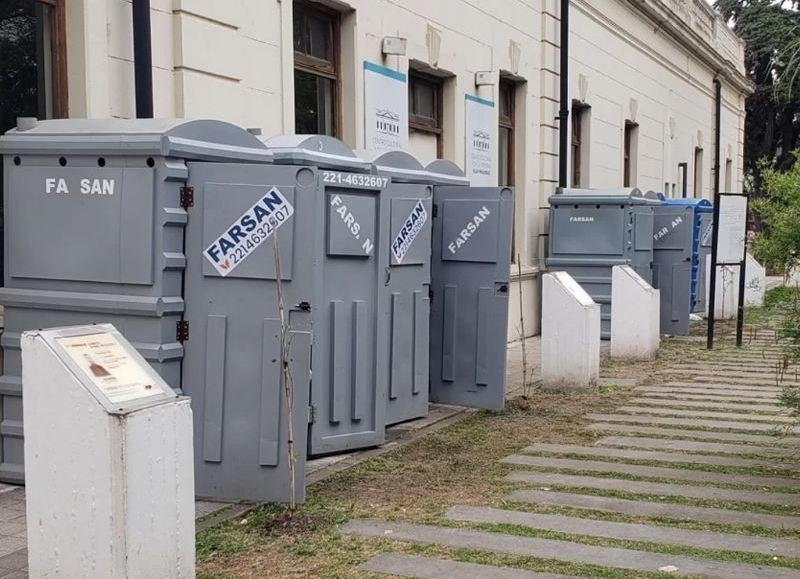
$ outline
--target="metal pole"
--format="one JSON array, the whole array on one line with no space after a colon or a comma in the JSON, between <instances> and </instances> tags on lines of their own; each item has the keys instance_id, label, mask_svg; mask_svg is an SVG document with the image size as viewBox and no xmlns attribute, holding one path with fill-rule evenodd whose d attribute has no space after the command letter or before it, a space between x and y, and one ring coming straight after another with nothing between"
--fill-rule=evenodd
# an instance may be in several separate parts
<instances>
[{"instance_id":1,"label":"metal pole","mask_svg":"<svg viewBox=\"0 0 800 579\"><path fill-rule=\"evenodd\" d=\"M560 108L558 117L559 123L559 187L567 187L568 169L568 146L570 133L569 124L570 105L569 100L569 8L570 0L561 0L560 21Z\"/></svg>"},{"instance_id":2,"label":"metal pole","mask_svg":"<svg viewBox=\"0 0 800 579\"><path fill-rule=\"evenodd\" d=\"M714 338L715 310L716 288L717 256L717 252L719 232L719 222L720 196L717 191L714 196L711 259L711 269L709 277L709 298L707 304L708 311L707 316L708 327L707 330L707 348L712 350Z\"/></svg>"},{"instance_id":3,"label":"metal pole","mask_svg":"<svg viewBox=\"0 0 800 579\"><path fill-rule=\"evenodd\" d=\"M134 65L136 118L153 118L153 91L152 68L151 26L150 17L150 0L132 0L132 9Z\"/></svg>"},{"instance_id":4,"label":"metal pole","mask_svg":"<svg viewBox=\"0 0 800 579\"><path fill-rule=\"evenodd\" d=\"M717 255L719 224L720 162L720 156L721 140L720 136L721 128L721 81L716 77L714 81L715 91L715 146L714 173L714 218L712 237L711 264L708 312L707 348L712 350L714 337L715 311L717 267Z\"/></svg>"},{"instance_id":5,"label":"metal pole","mask_svg":"<svg viewBox=\"0 0 800 579\"><path fill-rule=\"evenodd\" d=\"M739 291L737 309L736 342L737 347L741 347L743 342L743 331L744 311L746 279L747 245L746 241L747 229L745 225L745 241L743 245L743 256L739 271ZM746 197L746 208L745 215L749 214L749 197Z\"/></svg>"}]
</instances>

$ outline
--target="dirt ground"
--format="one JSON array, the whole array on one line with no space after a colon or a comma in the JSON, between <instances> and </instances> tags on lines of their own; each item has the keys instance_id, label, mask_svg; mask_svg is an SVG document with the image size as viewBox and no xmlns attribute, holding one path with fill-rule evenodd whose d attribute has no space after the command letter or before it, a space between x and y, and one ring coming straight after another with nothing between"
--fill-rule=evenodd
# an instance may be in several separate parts
<instances>
[{"instance_id":1,"label":"dirt ground","mask_svg":"<svg viewBox=\"0 0 800 579\"><path fill-rule=\"evenodd\" d=\"M368 577L350 569L367 558L375 547L374 543L340 537L334 526L350 518L363 517L429 522L436 520L452 505L499 504L509 487L499 479L512 469L497 462L498 458L508 455L533 442L586 443L594 437L581 427L586 412L610 410L630 396L628 389L609 386L590 393L546 393L534 390L528 398L521 397L510 402L506 411L498 413L482 412L388 454L372 459L309 488L307 502L291 521L279 506L263 506L243 521L235 521L202 533L198 538L199 577L207 578L272 577ZM654 364L625 365L625 377L638 375L642 380L653 373ZM408 546L410 552L434 553L436 549ZM608 364L608 371L615 375L622 375L614 365Z\"/></svg>"}]
</instances>

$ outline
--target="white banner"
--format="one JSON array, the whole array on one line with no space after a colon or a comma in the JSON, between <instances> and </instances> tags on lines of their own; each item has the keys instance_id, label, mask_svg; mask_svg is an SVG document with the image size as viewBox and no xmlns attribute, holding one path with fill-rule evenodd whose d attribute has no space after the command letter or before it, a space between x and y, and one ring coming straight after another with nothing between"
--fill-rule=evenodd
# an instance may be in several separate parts
<instances>
[{"instance_id":1,"label":"white banner","mask_svg":"<svg viewBox=\"0 0 800 579\"><path fill-rule=\"evenodd\" d=\"M472 186L497 186L497 120L493 102L471 95L465 94L465 119L466 123L465 142L466 155L465 164L465 172Z\"/></svg>"},{"instance_id":2,"label":"white banner","mask_svg":"<svg viewBox=\"0 0 800 579\"><path fill-rule=\"evenodd\" d=\"M405 74L381 66L364 60L365 148L369 150L382 150L406 149L408 145L408 90Z\"/></svg>"},{"instance_id":3,"label":"white banner","mask_svg":"<svg viewBox=\"0 0 800 579\"><path fill-rule=\"evenodd\" d=\"M745 253L747 208L747 196L719 195L719 220L718 229L717 262L730 264L739 263L744 259Z\"/></svg>"}]
</instances>

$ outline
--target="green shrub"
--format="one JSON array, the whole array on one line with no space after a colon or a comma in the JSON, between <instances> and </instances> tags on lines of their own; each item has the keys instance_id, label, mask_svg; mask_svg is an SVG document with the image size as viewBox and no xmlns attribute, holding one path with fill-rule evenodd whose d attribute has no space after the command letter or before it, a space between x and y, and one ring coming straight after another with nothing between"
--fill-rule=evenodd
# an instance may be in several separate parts
<instances>
[{"instance_id":1,"label":"green shrub","mask_svg":"<svg viewBox=\"0 0 800 579\"><path fill-rule=\"evenodd\" d=\"M796 162L800 151L796 151L793 167L786 171L779 171L764 165L763 170L765 195L753 202L754 212L760 217L763 228L756 236L753 249L756 256L762 264L779 271L784 275L800 265L800 190L800 162Z\"/></svg>"},{"instance_id":2,"label":"green shrub","mask_svg":"<svg viewBox=\"0 0 800 579\"><path fill-rule=\"evenodd\" d=\"M797 288L786 286L777 286L766 291L764 301L764 307L769 309L786 308L791 307L793 303L797 300L800 295L800 290Z\"/></svg>"}]
</instances>

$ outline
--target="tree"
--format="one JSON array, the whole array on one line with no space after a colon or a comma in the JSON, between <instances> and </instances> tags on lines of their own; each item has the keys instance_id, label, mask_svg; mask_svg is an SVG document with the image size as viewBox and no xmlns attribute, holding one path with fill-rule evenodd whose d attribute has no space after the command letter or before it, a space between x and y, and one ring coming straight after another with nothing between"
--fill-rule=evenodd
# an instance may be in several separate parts
<instances>
[{"instance_id":1,"label":"tree","mask_svg":"<svg viewBox=\"0 0 800 579\"><path fill-rule=\"evenodd\" d=\"M795 160L792 167L785 171L777 170L762 163L762 173L765 195L754 202L754 209L761 220L763 227L755 239L754 251L757 257L766 265L786 274L800 265L800 161L796 160L800 155L800 150L789 156Z\"/></svg>"},{"instance_id":2,"label":"tree","mask_svg":"<svg viewBox=\"0 0 800 579\"><path fill-rule=\"evenodd\" d=\"M770 166L779 170L788 170L794 162L793 151L800 146L800 10L800 0L716 0L715 6L745 42L745 64L749 76L756 86L754 94L749 97L746 104L745 149L745 170L751 192L759 193L763 184L762 171L764 167L762 160L767 159Z\"/></svg>"}]
</instances>

